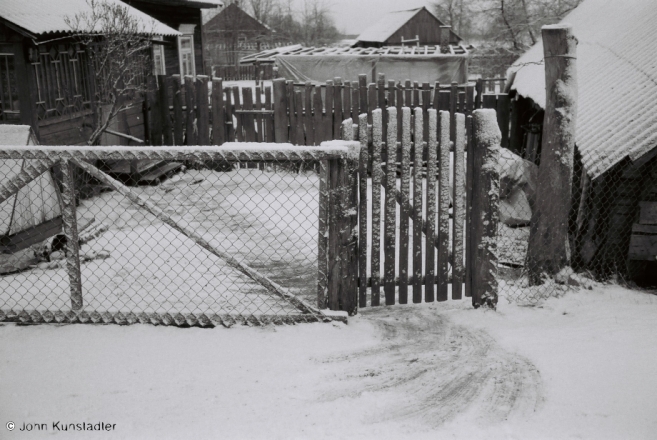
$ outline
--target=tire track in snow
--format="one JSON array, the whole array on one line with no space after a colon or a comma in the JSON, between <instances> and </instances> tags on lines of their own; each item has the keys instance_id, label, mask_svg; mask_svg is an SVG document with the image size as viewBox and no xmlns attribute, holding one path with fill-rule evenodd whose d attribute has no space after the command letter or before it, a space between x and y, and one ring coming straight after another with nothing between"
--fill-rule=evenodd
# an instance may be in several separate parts
<instances>
[{"instance_id":1,"label":"tire track in snow","mask_svg":"<svg viewBox=\"0 0 657 440\"><path fill-rule=\"evenodd\" d=\"M327 361L337 367L348 366L348 373L335 375L339 380L331 379L327 381L327 388L320 400L333 401L344 398L359 398L372 394L384 405L365 418L371 422L395 419L420 419L430 426L440 425L467 411L482 422L503 420L509 417L526 415L537 410L542 399L541 377L531 362L521 356L505 351L485 332L454 325L447 316L427 307L396 307L391 309L379 308L366 310L362 315L380 328L383 342L372 348L331 358Z\"/></svg>"}]
</instances>

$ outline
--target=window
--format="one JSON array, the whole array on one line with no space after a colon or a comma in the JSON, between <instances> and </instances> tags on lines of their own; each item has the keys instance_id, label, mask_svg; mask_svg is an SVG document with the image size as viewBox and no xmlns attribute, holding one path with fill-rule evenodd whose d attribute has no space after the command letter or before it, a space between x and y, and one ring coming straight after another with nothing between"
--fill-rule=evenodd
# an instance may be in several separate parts
<instances>
[{"instance_id":1,"label":"window","mask_svg":"<svg viewBox=\"0 0 657 440\"><path fill-rule=\"evenodd\" d=\"M180 73L182 77L188 75L195 76L196 74L195 70L194 47L194 38L193 34L195 25L186 25L180 25L179 30L183 35L178 38L178 49L180 65Z\"/></svg>"},{"instance_id":2,"label":"window","mask_svg":"<svg viewBox=\"0 0 657 440\"><path fill-rule=\"evenodd\" d=\"M10 121L17 122L20 118L19 104L13 53L4 52L0 47L0 124L4 121Z\"/></svg>"},{"instance_id":3,"label":"window","mask_svg":"<svg viewBox=\"0 0 657 440\"><path fill-rule=\"evenodd\" d=\"M153 44L153 54L154 70L153 68L154 75L166 75L165 53L163 45L155 42ZM154 39L161 41L163 40L163 36L155 36Z\"/></svg>"}]
</instances>

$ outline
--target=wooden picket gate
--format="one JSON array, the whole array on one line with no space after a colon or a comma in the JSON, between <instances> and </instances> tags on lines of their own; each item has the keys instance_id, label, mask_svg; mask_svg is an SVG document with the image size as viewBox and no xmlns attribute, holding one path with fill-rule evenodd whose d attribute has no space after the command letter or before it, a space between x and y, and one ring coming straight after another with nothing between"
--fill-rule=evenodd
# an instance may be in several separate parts
<instances>
[{"instance_id":1,"label":"wooden picket gate","mask_svg":"<svg viewBox=\"0 0 657 440\"><path fill-rule=\"evenodd\" d=\"M372 124L367 123L367 114L360 115L357 126L349 119L343 121L341 128L343 140L359 140L358 177L353 179L358 192L358 233L357 261L358 307L381 306L381 290L385 305L414 303L440 301L451 299L471 297L475 308L485 303L494 306L497 300L496 267L496 241L499 193L497 160L501 135L497 125L497 116L493 110L477 110L473 117L428 109L403 107L398 114L396 107L388 107L384 113L380 108L372 112ZM345 293L331 288L334 261L327 257L333 236L342 234L347 226L331 231L331 193L322 189L328 188L332 166L321 166L320 172L318 306L344 310L345 305L355 306L356 301L344 297ZM350 259L349 252L336 260ZM384 143L384 126L388 135Z\"/></svg>"}]
</instances>

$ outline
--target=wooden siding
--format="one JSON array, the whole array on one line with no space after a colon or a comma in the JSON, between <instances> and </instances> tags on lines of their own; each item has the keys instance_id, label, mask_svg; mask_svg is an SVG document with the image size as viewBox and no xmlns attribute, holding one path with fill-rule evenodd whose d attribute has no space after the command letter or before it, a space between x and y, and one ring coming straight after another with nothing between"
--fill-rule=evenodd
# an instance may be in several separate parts
<instances>
[{"instance_id":1,"label":"wooden siding","mask_svg":"<svg viewBox=\"0 0 657 440\"><path fill-rule=\"evenodd\" d=\"M417 34L422 45L441 45L441 32L440 27L442 23L428 11L425 9L418 13L386 40L385 45L400 45L402 36L405 40L414 39ZM453 32L450 32L450 44L458 44L460 40Z\"/></svg>"}]
</instances>

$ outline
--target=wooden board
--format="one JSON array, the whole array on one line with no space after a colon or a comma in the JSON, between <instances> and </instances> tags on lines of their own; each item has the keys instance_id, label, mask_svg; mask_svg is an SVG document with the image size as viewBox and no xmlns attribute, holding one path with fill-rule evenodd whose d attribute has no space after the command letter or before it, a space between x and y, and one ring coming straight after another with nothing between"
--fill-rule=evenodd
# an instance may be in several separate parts
<instances>
[{"instance_id":1,"label":"wooden board","mask_svg":"<svg viewBox=\"0 0 657 440\"><path fill-rule=\"evenodd\" d=\"M372 234L371 257L371 276L373 280L372 284L371 299L371 305L376 306L380 305L380 287L379 283L381 270L380 259L380 234L381 212L381 186L383 175L381 163L382 123L382 118L381 109L372 111L373 126L372 173Z\"/></svg>"},{"instance_id":2,"label":"wooden board","mask_svg":"<svg viewBox=\"0 0 657 440\"><path fill-rule=\"evenodd\" d=\"M631 234L628 257L630 260L634 260L657 261L657 235L645 235Z\"/></svg>"},{"instance_id":3,"label":"wooden board","mask_svg":"<svg viewBox=\"0 0 657 440\"><path fill-rule=\"evenodd\" d=\"M639 202L640 210L640 216L639 223L645 225L653 225L657 224L657 202Z\"/></svg>"}]
</instances>

